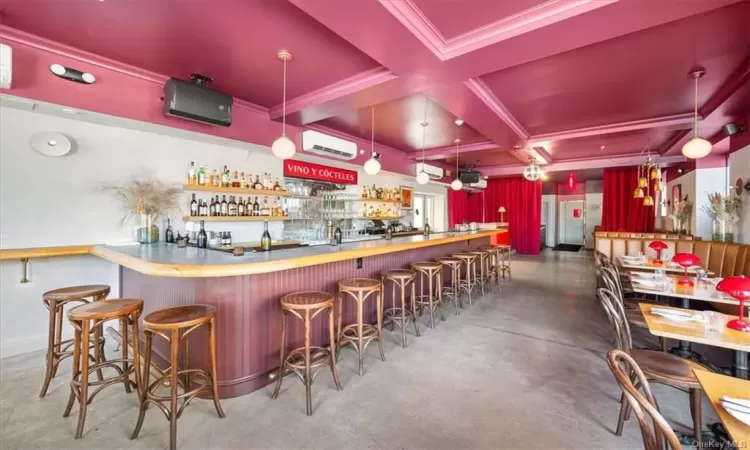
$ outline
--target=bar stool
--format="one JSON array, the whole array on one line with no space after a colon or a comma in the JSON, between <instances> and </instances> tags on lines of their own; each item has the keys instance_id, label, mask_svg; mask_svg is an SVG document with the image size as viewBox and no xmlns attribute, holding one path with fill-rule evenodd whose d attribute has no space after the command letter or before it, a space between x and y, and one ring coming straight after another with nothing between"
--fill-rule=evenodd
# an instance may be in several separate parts
<instances>
[{"instance_id":1,"label":"bar stool","mask_svg":"<svg viewBox=\"0 0 750 450\"><path fill-rule=\"evenodd\" d=\"M464 291L467 293L470 307L472 304L472 292L475 287L475 282L474 278L475 266L478 257L476 254L465 252L467 253L458 253L452 254L452 257L461 260L464 268L465 266L465 275L463 280L459 279L458 288L459 292Z\"/></svg>"},{"instance_id":2,"label":"bar stool","mask_svg":"<svg viewBox=\"0 0 750 450\"><path fill-rule=\"evenodd\" d=\"M143 422L148 404L153 403L163 412L170 423L170 450L177 450L177 421L190 401L202 392L210 390L215 408L220 419L225 416L219 401L217 368L215 319L217 310L214 306L208 305L194 304L159 310L149 313L143 321L145 340L142 393L139 414L131 439L137 438ZM189 369L188 364L188 334L205 325L208 327L208 350L211 367L209 371L201 369ZM161 377L149 384L153 337L156 333L170 343L170 365ZM156 391L160 386L169 383L170 392L169 396L157 395ZM179 369L180 343L184 343L184 370ZM183 386L183 394L178 394L179 386ZM191 390L193 382L197 382L197 386ZM178 400L183 400L178 409ZM180 376L184 376L184 382L180 380Z\"/></svg>"},{"instance_id":3,"label":"bar stool","mask_svg":"<svg viewBox=\"0 0 750 450\"><path fill-rule=\"evenodd\" d=\"M342 390L336 367L336 341L334 323L333 295L325 292L308 291L289 294L281 298L281 310L282 316L281 331L280 364L276 386L271 398L277 398L285 371L289 370L298 375L305 385L307 414L308 416L312 415L311 385L320 368L327 363L331 369L334 381L338 390ZM329 330L330 348L311 345L312 337L311 327L313 318L323 311L329 311ZM286 356L286 338L287 320L290 313L304 322L304 347L294 349Z\"/></svg>"},{"instance_id":4,"label":"bar stool","mask_svg":"<svg viewBox=\"0 0 750 450\"><path fill-rule=\"evenodd\" d=\"M498 264L499 270L502 276L504 280L506 271L508 275L508 279L512 281L511 272L511 252L512 254L511 246L506 244L501 244L496 246L500 251L499 256L499 260Z\"/></svg>"},{"instance_id":5,"label":"bar stool","mask_svg":"<svg viewBox=\"0 0 750 450\"><path fill-rule=\"evenodd\" d=\"M494 277L495 281L498 286L500 285L500 277L501 273L500 264L500 255L502 251L499 247L494 246L481 247L489 253L489 256L488 281Z\"/></svg>"},{"instance_id":6,"label":"bar stool","mask_svg":"<svg viewBox=\"0 0 750 450\"><path fill-rule=\"evenodd\" d=\"M420 295L415 297L415 305L420 309L420 316L422 308L428 307L430 315L430 328L435 329L434 313L435 309L439 307L442 320L445 320L442 301L442 265L437 262L416 262L409 265L418 275L420 290ZM428 287L427 295L425 295L425 281Z\"/></svg>"},{"instance_id":7,"label":"bar stool","mask_svg":"<svg viewBox=\"0 0 750 450\"><path fill-rule=\"evenodd\" d=\"M481 288L482 296L486 295L485 294L485 289L489 273L487 269L489 264L489 259L490 253L485 250L479 249L469 251L469 252L478 256L477 263L475 267L475 276L476 284Z\"/></svg>"},{"instance_id":8,"label":"bar stool","mask_svg":"<svg viewBox=\"0 0 750 450\"><path fill-rule=\"evenodd\" d=\"M459 315L460 298L458 284L460 281L460 271L462 263L462 260L457 258L449 258L439 258L438 262L450 270L450 286L442 286L443 295L453 300L455 309L455 314Z\"/></svg>"},{"instance_id":9,"label":"bar stool","mask_svg":"<svg viewBox=\"0 0 750 450\"><path fill-rule=\"evenodd\" d=\"M407 348L406 329L410 320L414 321L416 335L420 336L419 329L415 314L416 310L416 299L415 286L416 274L413 270L397 269L385 271L381 273L383 289L386 290L386 282L390 281L392 288L392 307L384 311L383 325L391 323L391 331L394 328L394 324L398 324L401 328L402 334L402 347ZM411 284L411 309L407 308L406 290L409 284ZM397 299L400 299L400 307L397 306ZM396 296L399 291L400 297Z\"/></svg>"},{"instance_id":10,"label":"bar stool","mask_svg":"<svg viewBox=\"0 0 750 450\"><path fill-rule=\"evenodd\" d=\"M131 386L135 387L140 396L142 386L140 372L140 361L138 331L138 319L144 306L141 299L128 298L124 299L101 300L75 307L68 312L68 318L75 331L73 347L73 365L70 396L63 417L68 417L76 400L79 404L79 415L75 438L82 437L88 405L98 393L108 386L122 382L127 393L131 393ZM122 359L97 362L89 366L89 353L82 354L82 349L89 348L91 330L100 329L101 324L110 320L119 320L122 336ZM99 370L104 367L111 367L117 371L119 375L92 382L88 380L92 372ZM133 358L128 358L128 325L132 328L132 343L134 351ZM89 397L88 386L98 386ZM130 373L135 373L135 383L130 378ZM116 364L122 364L122 369Z\"/></svg>"},{"instance_id":11,"label":"bar stool","mask_svg":"<svg viewBox=\"0 0 750 450\"><path fill-rule=\"evenodd\" d=\"M379 280L364 278L342 280L339 284L338 321L337 341L339 351L344 345L351 344L358 353L359 363L359 375L363 376L363 360L365 348L373 341L377 339L382 362L385 358L382 343L382 303L381 284ZM357 302L357 322L342 328L343 316L343 298L346 293ZM376 325L364 324L364 303L373 293L376 300L376 314L377 320Z\"/></svg>"},{"instance_id":12,"label":"bar stool","mask_svg":"<svg viewBox=\"0 0 750 450\"><path fill-rule=\"evenodd\" d=\"M76 302L89 303L88 297L94 302L105 299L110 292L110 286L104 285L85 285L61 288L43 293L43 302L49 312L48 335L48 344L46 356L46 365L45 376L39 396L40 398L46 395L51 380L55 377L60 361L74 354L70 349L74 343L74 339L62 340L62 323L64 306ZM102 327L97 327L94 331L94 341L91 345L94 350L93 362L98 363L105 361L103 348L105 340L102 334ZM103 379L102 371L98 369L97 374L99 380Z\"/></svg>"}]
</instances>

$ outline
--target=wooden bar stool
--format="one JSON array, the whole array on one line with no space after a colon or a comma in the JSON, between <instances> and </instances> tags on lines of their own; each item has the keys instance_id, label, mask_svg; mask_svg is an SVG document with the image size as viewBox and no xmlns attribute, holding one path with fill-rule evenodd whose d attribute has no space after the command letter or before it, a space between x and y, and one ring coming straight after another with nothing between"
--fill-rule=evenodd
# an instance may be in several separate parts
<instances>
[{"instance_id":1,"label":"wooden bar stool","mask_svg":"<svg viewBox=\"0 0 750 450\"><path fill-rule=\"evenodd\" d=\"M505 279L505 274L507 271L508 279L512 281L511 272L511 258L512 250L510 245L505 244L502 244L495 246L500 250L499 257L498 267L503 279Z\"/></svg>"},{"instance_id":2,"label":"wooden bar stool","mask_svg":"<svg viewBox=\"0 0 750 450\"><path fill-rule=\"evenodd\" d=\"M452 254L452 257L462 261L462 265L465 269L464 275L464 279L459 278L458 289L467 293L470 307L472 304L472 292L475 287L474 272L475 274L475 265L478 258L476 254L465 252L467 253L458 253Z\"/></svg>"},{"instance_id":3,"label":"wooden bar stool","mask_svg":"<svg viewBox=\"0 0 750 450\"><path fill-rule=\"evenodd\" d=\"M475 275L476 285L481 288L482 296L486 295L485 294L485 289L489 275L488 266L489 268L489 259L490 253L485 250L480 249L468 251L478 256L477 260L477 264L475 266Z\"/></svg>"},{"instance_id":4,"label":"wooden bar stool","mask_svg":"<svg viewBox=\"0 0 750 450\"><path fill-rule=\"evenodd\" d=\"M358 353L359 363L359 375L363 376L363 359L365 349L373 340L377 340L382 361L386 361L382 344L382 303L381 284L379 280L364 278L357 278L344 280L339 282L338 323L337 335L339 352L344 345L351 344ZM357 302L357 322L342 328L343 316L343 299L346 294ZM373 294L376 300L376 325L366 324L363 317L364 303Z\"/></svg>"},{"instance_id":5,"label":"wooden bar stool","mask_svg":"<svg viewBox=\"0 0 750 450\"><path fill-rule=\"evenodd\" d=\"M94 302L105 299L110 292L110 286L104 285L84 285L57 289L43 293L43 302L49 312L48 335L48 344L46 356L46 365L45 376L39 397L45 397L51 380L55 377L60 362L64 359L73 355L73 351L69 349L73 346L74 339L62 340L62 323L64 306L73 303L89 303L89 298ZM94 340L90 345L94 350L93 363L99 363L105 361L104 352L104 339L101 326L94 329ZM98 369L97 373L99 380L103 379L102 371Z\"/></svg>"},{"instance_id":6,"label":"wooden bar stool","mask_svg":"<svg viewBox=\"0 0 750 450\"><path fill-rule=\"evenodd\" d=\"M489 246L481 248L487 251L489 254L488 281L494 277L495 281L498 286L500 285L500 278L501 274L500 263L500 255L502 251L499 247L495 246Z\"/></svg>"},{"instance_id":7,"label":"wooden bar stool","mask_svg":"<svg viewBox=\"0 0 750 450\"><path fill-rule=\"evenodd\" d=\"M420 290L420 295L416 296L415 304L420 309L420 316L422 308L428 307L430 315L430 328L435 328L434 313L436 308L440 308L441 319L445 320L442 301L442 265L437 262L418 262L410 264L411 267L418 275ZM425 285L425 281L428 287L428 291L426 295L424 291Z\"/></svg>"},{"instance_id":8,"label":"wooden bar stool","mask_svg":"<svg viewBox=\"0 0 750 450\"><path fill-rule=\"evenodd\" d=\"M102 300L75 307L68 312L68 318L75 330L73 349L73 366L70 395L63 417L68 417L76 400L79 404L79 415L75 439L82 437L88 405L98 393L108 386L118 383L123 383L127 393L131 393L131 385L140 394L142 387L140 372L140 361L138 331L138 320L143 308L142 299L122 299ZM113 360L99 362L89 365L89 353L83 354L82 349L89 349L92 330L100 329L101 324L110 320L119 320L122 337L122 358ZM93 382L88 381L90 374L105 367L109 367L117 371L118 375ZM132 329L132 342L134 354L132 359L128 357L128 326ZM89 397L88 390L91 387L98 386ZM135 374L135 383L130 378L131 372Z\"/></svg>"},{"instance_id":9,"label":"wooden bar stool","mask_svg":"<svg viewBox=\"0 0 750 450\"><path fill-rule=\"evenodd\" d=\"M460 281L460 271L462 263L462 260L457 258L439 258L438 262L450 270L450 286L442 286L443 295L453 300L455 309L455 314L459 315L460 298L458 284Z\"/></svg>"},{"instance_id":10,"label":"wooden bar stool","mask_svg":"<svg viewBox=\"0 0 750 450\"><path fill-rule=\"evenodd\" d=\"M336 367L336 342L334 322L333 296L329 293L312 291L292 293L281 298L281 310L282 316L281 331L280 364L276 386L271 398L277 398L284 374L288 369L298 375L305 385L307 416L312 415L311 385L320 368L326 364L330 367L337 390L342 390ZM304 322L304 347L294 349L286 356L286 338L287 320L290 313ZM329 311L329 331L330 347L328 348L312 345L312 320L323 311Z\"/></svg>"},{"instance_id":11,"label":"wooden bar stool","mask_svg":"<svg viewBox=\"0 0 750 450\"><path fill-rule=\"evenodd\" d=\"M413 270L397 269L384 271L381 275L382 279L383 289L386 290L386 282L390 281L392 289L392 301L391 308L385 310L384 315L383 324L391 324L392 331L395 323L401 327L402 335L402 347L407 348L406 329L410 320L414 321L416 335L420 336L419 329L415 314L416 310L416 299L415 286L416 274ZM407 307L406 289L411 283L411 308ZM400 301L400 306L397 306L397 301ZM396 296L398 291L401 296Z\"/></svg>"},{"instance_id":12,"label":"wooden bar stool","mask_svg":"<svg viewBox=\"0 0 750 450\"><path fill-rule=\"evenodd\" d=\"M177 446L177 421L190 401L201 392L210 390L215 408L220 418L225 416L219 401L217 372L215 320L217 310L214 306L195 304L154 311L145 316L143 321L145 340L142 393L139 414L131 439L137 438L143 422L148 404L152 403L158 407L170 422L170 449L175 450ZM208 350L211 367L209 372L202 369L189 369L187 360L188 344L188 335L205 324L208 328L209 341ZM149 385L153 338L156 333L170 343L170 365L165 371L163 375ZM179 362L180 343L184 343L185 352L184 363L185 368L180 371ZM169 383L170 396L157 395L156 391L160 386ZM183 394L178 394L178 388L181 384L180 376L184 377ZM178 400L183 400L178 410ZM194 383L198 385L192 389Z\"/></svg>"}]
</instances>

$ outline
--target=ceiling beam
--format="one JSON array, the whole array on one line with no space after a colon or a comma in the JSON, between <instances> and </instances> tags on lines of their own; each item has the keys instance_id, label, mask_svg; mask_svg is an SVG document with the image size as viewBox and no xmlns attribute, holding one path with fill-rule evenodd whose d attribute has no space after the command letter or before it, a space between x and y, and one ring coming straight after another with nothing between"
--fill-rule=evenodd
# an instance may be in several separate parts
<instances>
[{"instance_id":1,"label":"ceiling beam","mask_svg":"<svg viewBox=\"0 0 750 450\"><path fill-rule=\"evenodd\" d=\"M530 144L545 142L601 135L653 128L678 126L692 123L694 114L690 113L659 117L648 119L621 122L599 126L582 128L552 133L536 135L529 137Z\"/></svg>"},{"instance_id":2,"label":"ceiling beam","mask_svg":"<svg viewBox=\"0 0 750 450\"><path fill-rule=\"evenodd\" d=\"M444 147L424 151L424 160L436 160L443 159L454 156L457 150L455 146L450 146ZM458 150L460 154L471 153L471 152L491 150L497 148L497 144L490 141L476 143L465 145L461 145ZM409 154L409 159L414 160L422 160L422 152L413 152Z\"/></svg>"},{"instance_id":3,"label":"ceiling beam","mask_svg":"<svg viewBox=\"0 0 750 450\"><path fill-rule=\"evenodd\" d=\"M640 154L634 154L630 155L624 155L607 158L572 160L555 162L544 167L545 172L571 171L598 168L603 168L627 166L631 166L641 164L644 160L644 156ZM519 163L518 165L489 166L478 168L482 175L491 177L498 176L520 175L527 166ZM658 157L658 162L662 164L672 164L685 161L686 157L678 156Z\"/></svg>"}]
</instances>

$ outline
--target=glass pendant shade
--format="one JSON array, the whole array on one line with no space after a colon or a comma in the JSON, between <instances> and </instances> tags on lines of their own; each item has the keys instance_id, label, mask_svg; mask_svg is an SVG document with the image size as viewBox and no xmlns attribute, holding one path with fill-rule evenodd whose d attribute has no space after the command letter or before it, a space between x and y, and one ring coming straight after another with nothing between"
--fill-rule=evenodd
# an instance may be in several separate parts
<instances>
[{"instance_id":1,"label":"glass pendant shade","mask_svg":"<svg viewBox=\"0 0 750 450\"><path fill-rule=\"evenodd\" d=\"M639 178L638 181L638 187L641 188L646 188L648 185L648 180L645 178Z\"/></svg>"},{"instance_id":2,"label":"glass pendant shade","mask_svg":"<svg viewBox=\"0 0 750 450\"><path fill-rule=\"evenodd\" d=\"M661 179L662 175L661 171L659 168L655 168L651 170L651 174L650 178L653 180L657 180Z\"/></svg>"},{"instance_id":3,"label":"glass pendant shade","mask_svg":"<svg viewBox=\"0 0 750 450\"><path fill-rule=\"evenodd\" d=\"M379 161L375 157L371 156L371 158L366 161L364 165L364 171L369 175L377 175L381 169L381 165Z\"/></svg>"},{"instance_id":4,"label":"glass pendant shade","mask_svg":"<svg viewBox=\"0 0 750 450\"><path fill-rule=\"evenodd\" d=\"M682 154L687 157L693 159L697 159L702 158L706 156L711 152L712 146L710 142L702 138L696 136L686 143L682 148Z\"/></svg>"},{"instance_id":5,"label":"glass pendant shade","mask_svg":"<svg viewBox=\"0 0 750 450\"><path fill-rule=\"evenodd\" d=\"M450 186L454 191L458 191L462 189L463 185L463 183L457 178L453 180Z\"/></svg>"},{"instance_id":6,"label":"glass pendant shade","mask_svg":"<svg viewBox=\"0 0 750 450\"><path fill-rule=\"evenodd\" d=\"M533 163L524 169L523 174L524 178L530 181L537 181L541 178L542 174L540 167L537 164Z\"/></svg>"},{"instance_id":7,"label":"glass pendant shade","mask_svg":"<svg viewBox=\"0 0 750 450\"><path fill-rule=\"evenodd\" d=\"M429 176L426 172L422 171L417 175L416 179L417 183L421 184L422 185L428 184L429 180L430 180Z\"/></svg>"},{"instance_id":8,"label":"glass pendant shade","mask_svg":"<svg viewBox=\"0 0 750 450\"><path fill-rule=\"evenodd\" d=\"M644 197L644 193L642 189L640 188L636 188L634 192L634 194L633 198L637 199L642 198Z\"/></svg>"},{"instance_id":9,"label":"glass pendant shade","mask_svg":"<svg viewBox=\"0 0 750 450\"><path fill-rule=\"evenodd\" d=\"M295 155L296 151L296 147L293 141L284 135L282 135L274 141L271 147L273 154L278 158L283 160L291 158Z\"/></svg>"},{"instance_id":10,"label":"glass pendant shade","mask_svg":"<svg viewBox=\"0 0 750 450\"><path fill-rule=\"evenodd\" d=\"M644 198L643 203L644 206L653 206L653 200L652 196L649 195Z\"/></svg>"}]
</instances>

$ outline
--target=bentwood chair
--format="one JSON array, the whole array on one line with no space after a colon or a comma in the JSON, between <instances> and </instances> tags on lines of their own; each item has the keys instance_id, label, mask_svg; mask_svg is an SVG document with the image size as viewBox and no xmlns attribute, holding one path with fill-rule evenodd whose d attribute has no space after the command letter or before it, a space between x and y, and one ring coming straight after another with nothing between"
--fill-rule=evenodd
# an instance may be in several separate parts
<instances>
[{"instance_id":1,"label":"bentwood chair","mask_svg":"<svg viewBox=\"0 0 750 450\"><path fill-rule=\"evenodd\" d=\"M635 361L650 382L659 383L688 392L690 396L690 407L695 437L699 447L702 443L701 395L702 389L693 370L710 370L704 366L668 353L650 350L633 349L630 329L623 306L617 299L615 293L608 289L602 287L597 293L604 309L613 327L616 349L626 353ZM631 408L623 393L620 401L621 405L615 434L621 436L625 421L629 416Z\"/></svg>"},{"instance_id":2,"label":"bentwood chair","mask_svg":"<svg viewBox=\"0 0 750 450\"><path fill-rule=\"evenodd\" d=\"M607 362L617 382L620 386L629 406L635 415L641 430L645 450L683 450L678 438L661 414L652 392L647 378L634 359L624 351L613 349L607 353ZM652 424L648 424L650 417Z\"/></svg>"}]
</instances>

